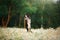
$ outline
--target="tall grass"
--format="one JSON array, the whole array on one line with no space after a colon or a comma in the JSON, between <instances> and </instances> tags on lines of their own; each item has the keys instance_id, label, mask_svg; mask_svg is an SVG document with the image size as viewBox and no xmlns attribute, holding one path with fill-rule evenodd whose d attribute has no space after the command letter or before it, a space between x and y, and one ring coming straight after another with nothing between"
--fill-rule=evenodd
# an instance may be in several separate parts
<instances>
[{"instance_id":1,"label":"tall grass","mask_svg":"<svg viewBox=\"0 0 60 40\"><path fill-rule=\"evenodd\" d=\"M54 28L44 29L43 28L37 29L31 29L32 33L31 32L27 32L26 29L22 28L0 28L0 40L60 40L60 26L59 28L53 29Z\"/></svg>"}]
</instances>

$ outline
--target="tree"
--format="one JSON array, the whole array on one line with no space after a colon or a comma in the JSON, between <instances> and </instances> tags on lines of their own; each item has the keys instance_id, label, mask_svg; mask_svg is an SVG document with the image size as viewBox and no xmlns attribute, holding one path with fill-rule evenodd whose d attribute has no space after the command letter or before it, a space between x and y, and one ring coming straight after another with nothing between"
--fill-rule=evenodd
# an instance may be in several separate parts
<instances>
[{"instance_id":1,"label":"tree","mask_svg":"<svg viewBox=\"0 0 60 40\"><path fill-rule=\"evenodd\" d=\"M3 27L7 27L8 24L10 19L11 11L11 1L7 0L9 1L5 0L1 0L1 8L2 12L1 10L2 20L2 25ZM8 16L7 17L7 15L8 15Z\"/></svg>"}]
</instances>

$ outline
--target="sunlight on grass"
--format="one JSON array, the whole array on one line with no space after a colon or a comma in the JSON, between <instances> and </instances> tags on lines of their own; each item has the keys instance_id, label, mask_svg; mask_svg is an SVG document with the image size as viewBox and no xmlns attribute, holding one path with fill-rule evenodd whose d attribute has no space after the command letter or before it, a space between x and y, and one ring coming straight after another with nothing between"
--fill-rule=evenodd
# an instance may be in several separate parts
<instances>
[{"instance_id":1,"label":"sunlight on grass","mask_svg":"<svg viewBox=\"0 0 60 40\"><path fill-rule=\"evenodd\" d=\"M44 29L43 28L37 29L32 29L32 34L31 32L27 32L26 29L20 28L0 28L0 40L60 40L60 31L59 33L60 29L60 26L59 28L53 29L54 28Z\"/></svg>"}]
</instances>

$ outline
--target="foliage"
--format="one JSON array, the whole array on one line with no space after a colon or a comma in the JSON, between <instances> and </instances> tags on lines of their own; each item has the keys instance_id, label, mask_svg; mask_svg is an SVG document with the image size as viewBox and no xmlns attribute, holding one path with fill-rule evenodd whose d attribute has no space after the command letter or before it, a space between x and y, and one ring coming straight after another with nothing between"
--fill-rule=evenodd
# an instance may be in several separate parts
<instances>
[{"instance_id":1,"label":"foliage","mask_svg":"<svg viewBox=\"0 0 60 40\"><path fill-rule=\"evenodd\" d=\"M29 13L31 17L32 23L31 24L33 28L40 28L42 24L44 28L54 27L55 28L59 26L60 26L59 19L60 21L59 16L60 18L60 10L59 12L60 8L60 1L57 1L55 4L53 0L1 0L0 5L0 23L2 20L1 21L3 15L6 19L7 18L9 5L13 6L12 7L11 12L11 18L9 24L7 25L12 27L13 26L19 26L19 24L22 28L24 24L23 25L24 15L27 13ZM1 22L0 25L2 26ZM43 16L43 20L42 18Z\"/></svg>"}]
</instances>

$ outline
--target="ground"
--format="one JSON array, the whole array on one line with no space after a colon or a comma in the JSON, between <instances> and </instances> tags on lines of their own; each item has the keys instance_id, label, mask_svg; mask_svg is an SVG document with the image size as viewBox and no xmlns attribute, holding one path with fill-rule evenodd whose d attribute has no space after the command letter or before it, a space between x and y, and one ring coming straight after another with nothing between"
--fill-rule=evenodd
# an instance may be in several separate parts
<instances>
[{"instance_id":1,"label":"ground","mask_svg":"<svg viewBox=\"0 0 60 40\"><path fill-rule=\"evenodd\" d=\"M32 33L31 32L27 32L26 29L22 28L0 28L0 40L60 40L60 26L59 28L53 29L54 28L45 29L41 28L37 29L31 29Z\"/></svg>"}]
</instances>

